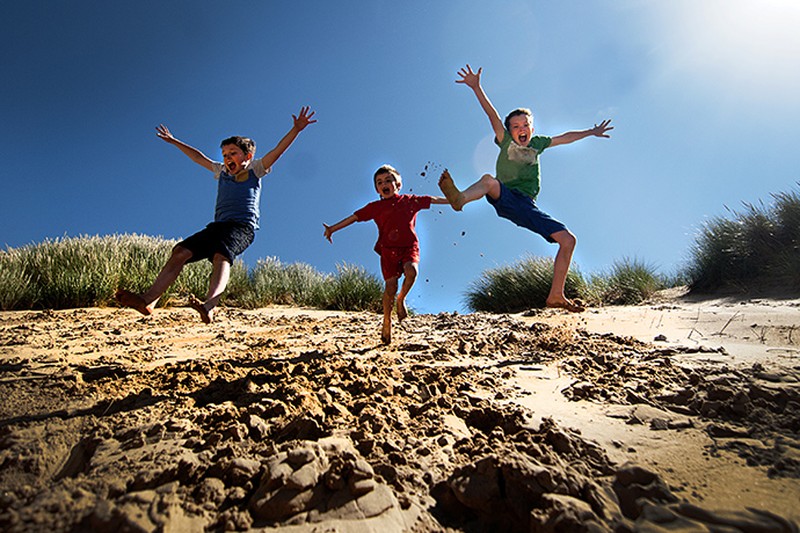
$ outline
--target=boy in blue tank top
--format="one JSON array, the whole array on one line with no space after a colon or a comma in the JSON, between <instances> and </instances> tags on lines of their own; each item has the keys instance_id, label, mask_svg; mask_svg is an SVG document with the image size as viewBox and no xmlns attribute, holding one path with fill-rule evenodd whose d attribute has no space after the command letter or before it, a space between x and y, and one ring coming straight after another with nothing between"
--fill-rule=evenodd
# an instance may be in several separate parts
<instances>
[{"instance_id":1,"label":"boy in blue tank top","mask_svg":"<svg viewBox=\"0 0 800 533\"><path fill-rule=\"evenodd\" d=\"M189 305L198 312L204 324L213 321L213 312L228 283L232 263L254 240L255 232L259 227L261 178L271 171L271 167L288 148L307 125L316 122L309 107L302 107L298 116L292 115L293 126L274 148L260 159L255 159L255 144L251 139L235 136L221 141L222 162L213 161L195 148L175 138L165 125L157 127L157 136L178 148L194 162L214 173L218 186L214 220L204 229L180 242L173 248L171 256L162 269L151 287L141 295L122 289L117 290L115 297L121 305L133 308L144 315L150 315L158 300L179 275L186 264L207 258L212 264L212 272L206 297L203 302L190 294Z\"/></svg>"},{"instance_id":2,"label":"boy in blue tank top","mask_svg":"<svg viewBox=\"0 0 800 533\"><path fill-rule=\"evenodd\" d=\"M512 111L503 122L481 87L480 80L482 69L474 71L467 65L458 72L461 79L456 80L472 89L489 120L495 135L495 142L500 149L496 165L496 177L486 174L463 191L457 189L448 171L444 171L438 183L454 210L461 211L464 205L484 197L495 209L498 215L540 235L548 241L559 246L554 262L554 273L551 287L545 305L574 312L584 311L583 306L578 302L569 300L564 294L565 284L576 242L576 238L565 225L538 208L535 202L540 188L539 155L547 148L570 143L592 136L608 138L608 131L613 129L608 120L585 130L567 132L553 137L534 135L533 118L530 110L521 108Z\"/></svg>"}]
</instances>

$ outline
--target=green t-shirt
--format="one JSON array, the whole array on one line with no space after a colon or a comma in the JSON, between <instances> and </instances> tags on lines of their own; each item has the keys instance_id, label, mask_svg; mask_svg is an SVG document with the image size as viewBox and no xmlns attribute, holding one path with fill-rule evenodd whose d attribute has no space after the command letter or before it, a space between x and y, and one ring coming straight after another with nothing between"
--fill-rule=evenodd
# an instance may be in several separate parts
<instances>
[{"instance_id":1,"label":"green t-shirt","mask_svg":"<svg viewBox=\"0 0 800 533\"><path fill-rule=\"evenodd\" d=\"M504 139L499 143L495 140L500 149L496 164L496 177L506 186L522 192L535 200L540 190L540 183L539 154L545 150L551 144L552 138L547 136L533 136L526 147L520 146L514 142L509 132L505 131Z\"/></svg>"}]
</instances>

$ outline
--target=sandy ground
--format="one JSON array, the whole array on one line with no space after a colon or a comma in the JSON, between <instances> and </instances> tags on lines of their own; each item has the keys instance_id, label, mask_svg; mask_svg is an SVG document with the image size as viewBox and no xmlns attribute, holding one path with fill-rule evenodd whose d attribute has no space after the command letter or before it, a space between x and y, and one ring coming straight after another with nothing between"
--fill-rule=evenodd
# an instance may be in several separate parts
<instances>
[{"instance_id":1,"label":"sandy ground","mask_svg":"<svg viewBox=\"0 0 800 533\"><path fill-rule=\"evenodd\" d=\"M216 323L205 327L190 309L159 310L147 319L130 310L106 309L0 313L0 531L200 531L205 530L374 531L796 531L800 513L800 300L696 301L667 294L659 301L640 306L594 309L575 315L549 309L514 315L413 315L395 330L392 346L378 343L379 315L281 308L248 311L221 309Z\"/></svg>"}]
</instances>

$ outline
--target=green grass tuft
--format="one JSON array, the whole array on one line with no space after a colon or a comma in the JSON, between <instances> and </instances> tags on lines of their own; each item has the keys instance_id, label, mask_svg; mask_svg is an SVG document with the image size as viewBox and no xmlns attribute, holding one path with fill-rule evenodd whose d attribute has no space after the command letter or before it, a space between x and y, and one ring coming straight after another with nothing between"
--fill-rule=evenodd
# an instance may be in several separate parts
<instances>
[{"instance_id":1,"label":"green grass tuft","mask_svg":"<svg viewBox=\"0 0 800 533\"><path fill-rule=\"evenodd\" d=\"M325 296L325 308L337 310L366 310L378 312L382 312L382 298L384 289L382 281L376 276L367 272L363 267L346 264L341 264L336 267L337 271L328 284L328 289Z\"/></svg>"},{"instance_id":2,"label":"green grass tuft","mask_svg":"<svg viewBox=\"0 0 800 533\"><path fill-rule=\"evenodd\" d=\"M118 287L141 293L148 289L169 257L176 242L155 237L127 235L64 237L14 249L0 250L0 310L55 309L116 305L114 293ZM251 273L239 259L232 266L229 284L220 302L252 308L273 304L285 304L347 310L380 309L383 289L380 281L362 268L345 265L338 267L335 275L320 273L308 265L299 263L284 265L274 257L259 261ZM191 293L201 299L206 296L212 266L207 260L188 264L178 278L159 301L159 306L168 306Z\"/></svg>"},{"instance_id":3,"label":"green grass tuft","mask_svg":"<svg viewBox=\"0 0 800 533\"><path fill-rule=\"evenodd\" d=\"M544 307L551 286L553 274L553 260L529 256L514 264L484 271L479 279L471 284L465 296L465 302L468 308L474 311L482 311L498 313L512 313L534 308ZM571 269L567 277L565 291L568 298L580 297L585 290L585 281L576 269Z\"/></svg>"},{"instance_id":4,"label":"green grass tuft","mask_svg":"<svg viewBox=\"0 0 800 533\"><path fill-rule=\"evenodd\" d=\"M692 292L707 293L723 291L754 292L776 290L790 294L800 294L800 196L797 191L772 194L774 202L771 206L744 204L744 210L737 212L729 210L730 218L716 217L704 224L696 238L691 251L691 260L686 270Z\"/></svg>"},{"instance_id":5,"label":"green grass tuft","mask_svg":"<svg viewBox=\"0 0 800 533\"><path fill-rule=\"evenodd\" d=\"M639 259L625 259L613 263L610 273L592 276L587 291L590 296L587 300L599 305L633 305L641 303L652 297L656 292L669 286L667 280L662 276L658 274L655 267Z\"/></svg>"}]
</instances>

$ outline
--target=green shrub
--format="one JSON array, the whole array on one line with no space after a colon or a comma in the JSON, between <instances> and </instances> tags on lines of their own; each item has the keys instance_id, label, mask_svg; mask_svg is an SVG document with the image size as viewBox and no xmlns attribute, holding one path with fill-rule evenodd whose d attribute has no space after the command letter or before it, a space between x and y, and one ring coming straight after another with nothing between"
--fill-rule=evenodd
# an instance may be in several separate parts
<instances>
[{"instance_id":1,"label":"green shrub","mask_svg":"<svg viewBox=\"0 0 800 533\"><path fill-rule=\"evenodd\" d=\"M777 284L787 288L794 293L800 293L800 195L796 190L786 193L780 193L773 195L774 200L773 215L776 227L775 236L777 243L777 249L773 262L771 274Z\"/></svg>"},{"instance_id":2,"label":"green shrub","mask_svg":"<svg viewBox=\"0 0 800 533\"><path fill-rule=\"evenodd\" d=\"M36 289L37 299L33 307L55 309L114 304L114 291L120 287L137 292L143 292L148 289L168 259L176 242L154 237L135 235L113 235L109 236L84 236L49 240L21 249L25 271L30 275L32 283ZM159 301L159 306L167 306L178 295L192 293L205 296L212 265L206 261L200 261L186 266L176 282L168 289Z\"/></svg>"},{"instance_id":3,"label":"green shrub","mask_svg":"<svg viewBox=\"0 0 800 533\"><path fill-rule=\"evenodd\" d=\"M599 304L622 305L631 305L640 303L651 297L659 290L667 287L666 282L663 277L658 274L653 266L637 259L626 258L614 263L609 274L592 276L587 292L593 296L589 299Z\"/></svg>"},{"instance_id":4,"label":"green shrub","mask_svg":"<svg viewBox=\"0 0 800 533\"><path fill-rule=\"evenodd\" d=\"M337 310L368 310L378 312L382 311L382 299L384 288L382 281L376 276L366 271L363 267L345 264L341 264L336 267L337 272L329 282L325 296L325 308Z\"/></svg>"},{"instance_id":5,"label":"green shrub","mask_svg":"<svg viewBox=\"0 0 800 533\"><path fill-rule=\"evenodd\" d=\"M712 292L720 290L755 291L778 288L789 293L800 293L800 197L796 191L772 195L775 202L770 206L745 204L742 212L730 211L731 218L716 217L704 224L696 238L691 251L691 260L686 270L692 292Z\"/></svg>"},{"instance_id":6,"label":"green shrub","mask_svg":"<svg viewBox=\"0 0 800 533\"><path fill-rule=\"evenodd\" d=\"M254 308L275 304L281 304L319 307L324 305L325 299L325 285L329 277L317 271L309 265L301 263L285 264L275 257L270 257L258 261L255 267L249 274L249 288L246 295L238 301L243 307Z\"/></svg>"},{"instance_id":7,"label":"green shrub","mask_svg":"<svg viewBox=\"0 0 800 533\"><path fill-rule=\"evenodd\" d=\"M9 249L0 252L0 310L28 309L38 299L35 286L31 282L31 275L25 270L25 266L19 250Z\"/></svg>"},{"instance_id":8,"label":"green shrub","mask_svg":"<svg viewBox=\"0 0 800 533\"><path fill-rule=\"evenodd\" d=\"M135 235L102 236L48 239L40 243L0 252L0 309L56 309L93 306L116 305L114 293L118 287L141 293L149 288L168 259L176 242L155 237ZM338 267L335 275L323 274L306 264L299 263L283 265L276 257L258 261L252 272L238 258L232 265L228 284L220 302L252 308L273 304L286 304L348 310L381 309L382 283L362 268L345 265ZM207 293L212 266L208 260L188 264L158 302L160 306L169 306L179 298L192 294L204 300Z\"/></svg>"},{"instance_id":9,"label":"green shrub","mask_svg":"<svg viewBox=\"0 0 800 533\"><path fill-rule=\"evenodd\" d=\"M465 302L468 308L474 311L483 311L499 313L516 312L538 307L544 307L551 287L553 275L553 260L528 256L515 264L484 271L479 279L471 284L465 296ZM580 297L585 289L585 282L576 269L571 269L566 279L565 292L568 298Z\"/></svg>"}]
</instances>

